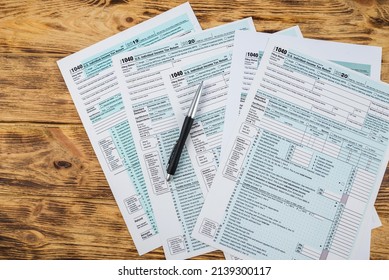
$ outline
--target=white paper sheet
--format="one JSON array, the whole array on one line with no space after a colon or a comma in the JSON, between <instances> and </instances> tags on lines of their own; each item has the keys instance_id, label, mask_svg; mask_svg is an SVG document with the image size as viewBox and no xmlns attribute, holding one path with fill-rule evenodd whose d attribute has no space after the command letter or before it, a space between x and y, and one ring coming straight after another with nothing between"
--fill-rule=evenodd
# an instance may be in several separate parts
<instances>
[{"instance_id":1,"label":"white paper sheet","mask_svg":"<svg viewBox=\"0 0 389 280\"><path fill-rule=\"evenodd\" d=\"M129 119L132 133L142 169L153 207L165 254L166 259L181 259L188 258L211 251L210 247L190 237L195 222L204 200L204 190L200 187L185 148L181 157L179 167L172 181L166 183L166 166L173 146L178 137L181 127L177 122L167 93L160 72L174 67L194 57L214 52L220 52L231 49L233 41L235 30L256 30L251 18L207 30L203 32L154 46L120 54L113 59L115 70L119 77L123 99Z\"/></svg>"},{"instance_id":2,"label":"white paper sheet","mask_svg":"<svg viewBox=\"0 0 389 280\"><path fill-rule=\"evenodd\" d=\"M244 32L238 31L234 43L234 57L232 61L231 79L226 110L226 123L233 123L239 114L239 110L242 108L245 98L251 86L251 82L257 71L261 57L265 48L270 35L261 33L256 33L256 35L248 34ZM303 48L312 55L321 57L327 59L347 62L346 65L353 69L361 72L379 81L380 77L381 61L382 53L380 48L367 46L362 46L325 41L306 39L301 42ZM359 244L358 248L359 254L358 259L369 259L370 255L370 245L371 233L367 228L365 234L366 238ZM223 137L223 143L222 147L225 147L230 138L233 125L226 127ZM378 227L381 223L374 208L372 219L372 228ZM238 100L239 94L233 94L240 92L240 100Z\"/></svg>"},{"instance_id":3,"label":"white paper sheet","mask_svg":"<svg viewBox=\"0 0 389 280\"><path fill-rule=\"evenodd\" d=\"M389 110L387 106L389 89L388 85L374 80L336 64L308 56L299 50L301 43L291 38L271 38L241 115L235 125L232 140L227 147L227 155L222 161L213 185L208 195L193 232L193 237L210 245L233 254L240 258L289 259L340 259L355 258L355 243L364 227L370 229L373 205L388 161Z\"/></svg>"},{"instance_id":4,"label":"white paper sheet","mask_svg":"<svg viewBox=\"0 0 389 280\"><path fill-rule=\"evenodd\" d=\"M58 61L59 67L69 90L98 159L137 249L140 255L146 253L161 245L154 216L133 142L119 91L117 78L113 71L111 58L114 54L144 46L150 45L156 42L180 36L202 30L189 4L186 3L124 31Z\"/></svg>"}]
</instances>

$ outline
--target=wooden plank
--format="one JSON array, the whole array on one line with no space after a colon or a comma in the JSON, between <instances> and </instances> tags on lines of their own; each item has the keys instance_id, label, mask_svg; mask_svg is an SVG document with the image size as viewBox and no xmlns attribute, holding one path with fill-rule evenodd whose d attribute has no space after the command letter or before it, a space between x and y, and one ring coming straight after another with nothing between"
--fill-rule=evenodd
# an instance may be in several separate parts
<instances>
[{"instance_id":1,"label":"wooden plank","mask_svg":"<svg viewBox=\"0 0 389 280\"><path fill-rule=\"evenodd\" d=\"M116 206L90 200L83 200L64 198L52 198L48 197L36 198L25 197L5 200L1 202L2 208L0 218L2 229L0 233L0 259L164 259L163 249L159 248L140 257L137 252L119 211ZM194 259L219 259L223 256L219 250Z\"/></svg>"},{"instance_id":2,"label":"wooden plank","mask_svg":"<svg viewBox=\"0 0 389 280\"><path fill-rule=\"evenodd\" d=\"M2 209L0 216L2 227L0 234L0 258L23 259L34 259L57 258L61 259L100 258L115 258L127 256L131 258L138 257L118 209L113 205L105 204L100 201L96 204L96 200L84 200L64 198L52 198L43 196L39 198L12 198L2 202Z\"/></svg>"},{"instance_id":3,"label":"wooden plank","mask_svg":"<svg viewBox=\"0 0 389 280\"><path fill-rule=\"evenodd\" d=\"M70 54L134 25L159 14L182 3L178 0L144 1L52 1L44 5L32 4L28 1L3 0L1 4L0 15L0 31L3 36L0 39L0 53L35 53L47 55L54 54ZM202 1L191 1L192 6L203 28L212 27L246 17L253 17L258 31L274 32L290 26L298 24L306 37L319 38L347 42L368 44L387 45L387 40L389 33L387 15L389 11L389 3L383 3L379 4L375 1L361 0L357 1L341 0L321 1L317 0L305 1L281 1L272 0L258 1L227 1L211 0L206 2ZM385 50L385 57L389 51Z\"/></svg>"},{"instance_id":4,"label":"wooden plank","mask_svg":"<svg viewBox=\"0 0 389 280\"><path fill-rule=\"evenodd\" d=\"M141 22L150 17L141 3L132 4L119 1L51 1L42 5L39 1L29 1L23 0L19 1L5 0L0 4L0 31L2 35L0 42L0 53L31 53L45 55L70 54L136 24Z\"/></svg>"},{"instance_id":5,"label":"wooden plank","mask_svg":"<svg viewBox=\"0 0 389 280\"><path fill-rule=\"evenodd\" d=\"M7 199L11 196L46 196L111 199L112 195L102 171L88 139L82 126L64 126L60 127L24 125L0 125L0 146L2 157L0 164L0 197Z\"/></svg>"},{"instance_id":6,"label":"wooden plank","mask_svg":"<svg viewBox=\"0 0 389 280\"><path fill-rule=\"evenodd\" d=\"M389 241L389 215L384 216L380 214L381 223L382 221L383 226L373 230L372 232L371 243L371 251L370 258L376 260L389 260L389 251L388 247ZM386 200L386 206L388 209L388 197Z\"/></svg>"},{"instance_id":7,"label":"wooden plank","mask_svg":"<svg viewBox=\"0 0 389 280\"><path fill-rule=\"evenodd\" d=\"M0 122L22 122L45 123L68 123L81 124L80 120L73 102L58 68L56 62L60 57L28 55L4 54L0 56L0 84L2 85L0 89Z\"/></svg>"}]
</instances>

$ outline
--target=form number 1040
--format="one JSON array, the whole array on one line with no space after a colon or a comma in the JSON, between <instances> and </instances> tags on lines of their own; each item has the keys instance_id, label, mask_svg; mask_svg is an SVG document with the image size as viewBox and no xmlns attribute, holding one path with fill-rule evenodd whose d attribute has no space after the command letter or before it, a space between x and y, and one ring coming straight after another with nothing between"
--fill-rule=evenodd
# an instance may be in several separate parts
<instances>
[{"instance_id":1,"label":"form number 1040","mask_svg":"<svg viewBox=\"0 0 389 280\"><path fill-rule=\"evenodd\" d=\"M285 49L279 47L275 47L275 51L276 51L285 55L286 55L288 51Z\"/></svg>"}]
</instances>

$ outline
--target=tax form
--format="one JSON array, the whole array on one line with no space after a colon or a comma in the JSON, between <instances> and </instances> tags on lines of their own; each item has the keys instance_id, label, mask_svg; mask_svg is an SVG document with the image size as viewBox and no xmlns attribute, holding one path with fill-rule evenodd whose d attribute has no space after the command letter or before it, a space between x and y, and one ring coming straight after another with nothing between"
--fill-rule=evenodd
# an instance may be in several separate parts
<instances>
[{"instance_id":1,"label":"tax form","mask_svg":"<svg viewBox=\"0 0 389 280\"><path fill-rule=\"evenodd\" d=\"M244 259L346 259L353 258L357 241L362 229L370 225L373 205L388 161L389 119L389 86L336 64L304 54L292 40L274 37L270 39L240 116L235 125L226 156L222 160L212 187L208 195L193 232L193 236L203 242Z\"/></svg>"},{"instance_id":2,"label":"tax form","mask_svg":"<svg viewBox=\"0 0 389 280\"><path fill-rule=\"evenodd\" d=\"M165 254L166 259L183 259L206 253L214 249L190 237L195 222L204 200L204 193L196 177L186 149L184 149L179 166L173 180L166 182L166 168L173 146L178 137L182 125L177 123L169 95L166 91L160 72L172 68L193 56L200 56L214 52L222 52L232 47L235 30L256 30L251 18L231 23L158 45L121 54L113 58L115 71L119 77L122 95L125 106L129 118L132 133L147 187L153 207Z\"/></svg>"},{"instance_id":3,"label":"tax form","mask_svg":"<svg viewBox=\"0 0 389 280\"><path fill-rule=\"evenodd\" d=\"M60 69L101 166L137 249L141 255L150 251L161 245L153 212L130 131L118 85L117 77L113 70L111 57L115 54L149 45L160 41L202 30L189 4L185 3L164 13L115 35L96 44L58 61L58 65Z\"/></svg>"},{"instance_id":4,"label":"tax form","mask_svg":"<svg viewBox=\"0 0 389 280\"><path fill-rule=\"evenodd\" d=\"M226 109L226 118L225 122L229 124L233 123L237 117L246 97L258 68L264 50L270 35L261 33L249 34L241 31L237 31L234 41L234 55L232 61L232 65L231 78ZM348 44L326 41L307 39L300 41L300 48L302 48L313 56L319 56L333 61L378 80L380 79L381 60L382 56L381 48L368 46ZM358 245L357 249L360 253L357 258L360 259L369 259L370 253L370 229L364 229L365 237ZM233 126L225 126L223 137L222 153L224 151L231 135ZM379 227L381 223L375 209L373 209L372 228ZM241 95L233 94L240 91Z\"/></svg>"}]
</instances>

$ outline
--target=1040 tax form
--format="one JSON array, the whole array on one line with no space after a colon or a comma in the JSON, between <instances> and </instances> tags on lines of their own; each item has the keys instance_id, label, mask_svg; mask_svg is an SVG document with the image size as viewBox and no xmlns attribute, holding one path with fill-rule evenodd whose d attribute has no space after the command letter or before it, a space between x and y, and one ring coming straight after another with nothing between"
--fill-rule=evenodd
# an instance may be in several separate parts
<instances>
[{"instance_id":1,"label":"1040 tax form","mask_svg":"<svg viewBox=\"0 0 389 280\"><path fill-rule=\"evenodd\" d=\"M200 26L189 4L185 3L162 14L126 30L78 52L60 60L58 64L86 131L120 210L132 237L139 254L144 254L160 246L160 240L151 204L139 163L118 85L118 80L112 66L112 57L116 54L150 45L157 42L181 36L201 30Z\"/></svg>"},{"instance_id":2,"label":"1040 tax form","mask_svg":"<svg viewBox=\"0 0 389 280\"><path fill-rule=\"evenodd\" d=\"M234 48L231 69L231 76L228 96L226 108L225 121L226 124L233 124L239 114L239 110L243 105L253 80L257 71L270 34L258 33L253 34L242 31L237 31L234 40ZM353 70L364 74L376 80L380 80L381 61L382 57L382 51L380 47L350 44L329 41L309 39L299 40L299 48L313 56L317 56L337 63ZM369 259L370 249L371 230L368 228L364 229L366 238L359 244L357 250L361 253L355 258L360 259ZM234 125L225 125L223 136L222 154L231 138L231 135ZM381 223L374 208L372 219L372 228L379 227ZM288 40L298 40L290 38Z\"/></svg>"},{"instance_id":3,"label":"1040 tax form","mask_svg":"<svg viewBox=\"0 0 389 280\"><path fill-rule=\"evenodd\" d=\"M113 60L115 71L118 75L122 97L130 123L131 130L142 170L153 207L166 259L183 259L206 253L214 249L191 237L191 233L204 200L206 192L199 183L195 174L186 149L184 148L177 171L173 180L166 182L166 167L173 147L178 137L181 126L177 122L170 98L161 75L162 71L171 69L194 56L200 56L215 52L219 53L232 48L235 30L255 30L251 17L161 44L119 54Z\"/></svg>"},{"instance_id":4,"label":"1040 tax form","mask_svg":"<svg viewBox=\"0 0 389 280\"><path fill-rule=\"evenodd\" d=\"M389 122L389 86L331 62L312 57L299 50L299 44L279 37L270 39L239 118L235 124L231 139L216 176L193 231L193 236L203 242L243 259L349 259L354 257L355 246L361 236L361 228L370 227L373 206L388 160Z\"/></svg>"}]
</instances>

